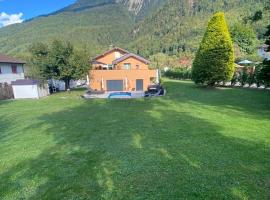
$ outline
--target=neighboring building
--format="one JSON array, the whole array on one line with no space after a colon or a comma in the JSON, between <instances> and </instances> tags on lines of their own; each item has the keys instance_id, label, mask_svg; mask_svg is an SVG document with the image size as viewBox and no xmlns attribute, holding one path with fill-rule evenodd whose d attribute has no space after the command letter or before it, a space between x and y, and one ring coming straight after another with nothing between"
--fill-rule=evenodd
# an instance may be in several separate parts
<instances>
[{"instance_id":1,"label":"neighboring building","mask_svg":"<svg viewBox=\"0 0 270 200\"><path fill-rule=\"evenodd\" d=\"M149 61L142 57L132 53L120 48L114 48L96 57L92 61L92 69L89 73L90 83L90 88L98 91L102 90L107 91L145 91L149 85L159 82L159 74L158 70L149 70Z\"/></svg>"},{"instance_id":2,"label":"neighboring building","mask_svg":"<svg viewBox=\"0 0 270 200\"><path fill-rule=\"evenodd\" d=\"M9 84L13 81L15 81L19 79L24 79L24 66L25 62L8 56L2 55L0 53L0 83L7 83Z\"/></svg>"}]
</instances>

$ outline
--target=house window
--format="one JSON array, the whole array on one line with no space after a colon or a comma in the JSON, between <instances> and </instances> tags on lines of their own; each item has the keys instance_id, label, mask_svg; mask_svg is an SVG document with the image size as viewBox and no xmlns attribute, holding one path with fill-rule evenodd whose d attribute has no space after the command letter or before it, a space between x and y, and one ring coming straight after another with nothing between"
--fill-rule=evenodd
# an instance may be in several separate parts
<instances>
[{"instance_id":1,"label":"house window","mask_svg":"<svg viewBox=\"0 0 270 200\"><path fill-rule=\"evenodd\" d=\"M108 67L109 70L112 70L113 69L113 65L111 64L109 64Z\"/></svg>"},{"instance_id":2,"label":"house window","mask_svg":"<svg viewBox=\"0 0 270 200\"><path fill-rule=\"evenodd\" d=\"M140 69L140 65L136 65L136 69Z\"/></svg>"},{"instance_id":3,"label":"house window","mask_svg":"<svg viewBox=\"0 0 270 200\"><path fill-rule=\"evenodd\" d=\"M12 65L11 68L12 68L12 72L13 74L17 74L17 66L16 65Z\"/></svg>"},{"instance_id":4,"label":"house window","mask_svg":"<svg viewBox=\"0 0 270 200\"><path fill-rule=\"evenodd\" d=\"M124 67L126 70L130 70L131 68L131 64L130 63L126 63L125 62Z\"/></svg>"}]
</instances>

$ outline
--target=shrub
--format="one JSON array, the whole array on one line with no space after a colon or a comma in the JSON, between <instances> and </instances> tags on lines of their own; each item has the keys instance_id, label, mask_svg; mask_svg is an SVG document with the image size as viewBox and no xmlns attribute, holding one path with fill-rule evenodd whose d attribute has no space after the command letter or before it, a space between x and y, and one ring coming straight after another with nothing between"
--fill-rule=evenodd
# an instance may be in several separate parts
<instances>
[{"instance_id":1,"label":"shrub","mask_svg":"<svg viewBox=\"0 0 270 200\"><path fill-rule=\"evenodd\" d=\"M248 75L247 82L249 85L250 86L255 83L255 74L253 73L249 73Z\"/></svg>"},{"instance_id":2,"label":"shrub","mask_svg":"<svg viewBox=\"0 0 270 200\"><path fill-rule=\"evenodd\" d=\"M261 87L259 86L263 85L262 76L261 78L261 73L262 65L261 64L257 66L256 66L254 74L255 84L256 82L257 87Z\"/></svg>"},{"instance_id":3,"label":"shrub","mask_svg":"<svg viewBox=\"0 0 270 200\"><path fill-rule=\"evenodd\" d=\"M187 80L189 79L190 81L191 77L191 70L177 69L173 69L175 70L169 70L165 72L164 71L164 76L170 78L174 79Z\"/></svg>"},{"instance_id":4,"label":"shrub","mask_svg":"<svg viewBox=\"0 0 270 200\"><path fill-rule=\"evenodd\" d=\"M261 65L261 67L259 77L261 81L266 87L269 87L270 85L270 60L265 59Z\"/></svg>"},{"instance_id":5,"label":"shrub","mask_svg":"<svg viewBox=\"0 0 270 200\"><path fill-rule=\"evenodd\" d=\"M239 72L236 71L233 76L232 80L231 81L231 85L234 86L238 81L239 83L239 76L240 76Z\"/></svg>"},{"instance_id":6,"label":"shrub","mask_svg":"<svg viewBox=\"0 0 270 200\"><path fill-rule=\"evenodd\" d=\"M246 66L244 69L243 67L243 69L240 73L240 81L242 86L244 86L247 82L248 78L248 74Z\"/></svg>"}]
</instances>

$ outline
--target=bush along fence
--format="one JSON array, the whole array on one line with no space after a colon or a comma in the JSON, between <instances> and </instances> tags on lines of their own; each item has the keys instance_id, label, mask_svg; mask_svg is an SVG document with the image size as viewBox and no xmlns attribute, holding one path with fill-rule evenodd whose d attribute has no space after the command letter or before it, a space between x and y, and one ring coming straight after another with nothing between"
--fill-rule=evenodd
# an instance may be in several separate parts
<instances>
[{"instance_id":1,"label":"bush along fence","mask_svg":"<svg viewBox=\"0 0 270 200\"><path fill-rule=\"evenodd\" d=\"M270 81L266 82L262 75L261 70L261 66L259 65L260 66L256 66L256 68L250 67L244 67L240 70L236 70L233 77L231 81L225 84L223 83L218 83L218 85L223 86L247 87L256 88L269 88L270 86L269 82ZM165 77L172 79L183 80L191 80L192 78L192 74L190 69L172 69L174 70L163 71L162 75Z\"/></svg>"},{"instance_id":2,"label":"bush along fence","mask_svg":"<svg viewBox=\"0 0 270 200\"><path fill-rule=\"evenodd\" d=\"M174 69L176 70L171 70L165 71L163 72L163 76L169 78L173 79L186 80L191 80L192 76L190 75L192 75L191 70L187 69L189 70L185 69Z\"/></svg>"},{"instance_id":3,"label":"bush along fence","mask_svg":"<svg viewBox=\"0 0 270 200\"><path fill-rule=\"evenodd\" d=\"M0 100L9 99L15 98L14 97L12 86L6 83L2 84L0 82Z\"/></svg>"},{"instance_id":4,"label":"bush along fence","mask_svg":"<svg viewBox=\"0 0 270 200\"><path fill-rule=\"evenodd\" d=\"M255 88L269 88L270 86L269 82L263 75L261 71L262 67L259 65L255 68L245 67L241 70L236 71L231 81L231 85L234 86L250 87Z\"/></svg>"}]
</instances>

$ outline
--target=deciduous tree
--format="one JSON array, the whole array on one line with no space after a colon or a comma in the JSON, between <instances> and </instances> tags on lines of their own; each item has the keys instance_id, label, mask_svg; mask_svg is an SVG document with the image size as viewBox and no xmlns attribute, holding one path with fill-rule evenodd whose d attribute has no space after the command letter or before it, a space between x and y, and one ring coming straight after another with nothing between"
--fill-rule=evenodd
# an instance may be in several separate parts
<instances>
[{"instance_id":1,"label":"deciduous tree","mask_svg":"<svg viewBox=\"0 0 270 200\"><path fill-rule=\"evenodd\" d=\"M77 80L81 78L85 78L90 67L88 60L87 50L79 50L75 49L73 45L69 42L65 42L57 40L54 40L51 45L47 45L42 43L37 43L31 46L29 50L31 54L31 65L33 69L35 75L40 77L46 80L51 79L61 80L65 82L66 90L70 88L70 82L72 79Z\"/></svg>"},{"instance_id":2,"label":"deciduous tree","mask_svg":"<svg viewBox=\"0 0 270 200\"><path fill-rule=\"evenodd\" d=\"M258 41L256 35L256 34L252 26L248 25L240 24L241 23L237 23L233 25L231 29L231 34L234 42L240 47L241 51L247 54L252 54L255 52Z\"/></svg>"}]
</instances>

